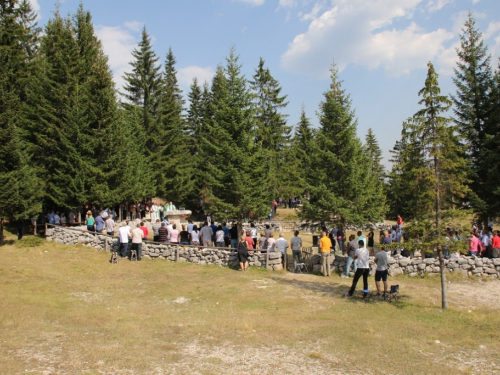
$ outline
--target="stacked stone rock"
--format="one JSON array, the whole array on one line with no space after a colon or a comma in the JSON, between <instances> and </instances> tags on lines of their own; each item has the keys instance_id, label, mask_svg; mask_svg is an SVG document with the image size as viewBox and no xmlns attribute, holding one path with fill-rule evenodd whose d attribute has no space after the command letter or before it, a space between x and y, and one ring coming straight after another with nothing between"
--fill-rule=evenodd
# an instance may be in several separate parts
<instances>
[{"instance_id":1,"label":"stacked stone rock","mask_svg":"<svg viewBox=\"0 0 500 375\"><path fill-rule=\"evenodd\" d=\"M500 276L500 259L494 259L472 257L445 259L445 272L459 273L470 276L475 275L496 278ZM390 276L396 276L402 274L406 274L410 277L427 274L439 274L440 270L439 259L435 258L420 258L422 257L408 258L398 255L388 258L389 272ZM332 272L345 273L346 257L340 255L336 255L332 263ZM311 259L314 273L321 273L321 257L316 253ZM373 276L376 270L376 265L374 261L374 257L370 257L370 274ZM354 275L351 268L350 276Z\"/></svg>"},{"instance_id":2,"label":"stacked stone rock","mask_svg":"<svg viewBox=\"0 0 500 375\"><path fill-rule=\"evenodd\" d=\"M166 260L199 264L211 264L233 268L239 268L238 255L230 250L215 248L201 248L189 246L168 245L153 243L143 242L142 253L145 258ZM100 250L118 251L119 247L119 243L117 238L113 238L103 235L95 235L87 232L85 228L73 228L56 227L47 229L46 236L47 241L52 241L67 245L75 245L80 244ZM249 265L252 266L266 268L266 254L256 250L249 258ZM281 262L281 253L274 252L268 254L268 269L277 271L283 269Z\"/></svg>"}]
</instances>

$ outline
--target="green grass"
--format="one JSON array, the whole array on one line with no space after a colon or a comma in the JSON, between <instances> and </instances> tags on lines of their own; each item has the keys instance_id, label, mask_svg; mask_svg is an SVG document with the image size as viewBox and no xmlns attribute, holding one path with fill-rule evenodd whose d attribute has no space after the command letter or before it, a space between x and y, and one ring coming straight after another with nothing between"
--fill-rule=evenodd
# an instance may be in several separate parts
<instances>
[{"instance_id":1,"label":"green grass","mask_svg":"<svg viewBox=\"0 0 500 375\"><path fill-rule=\"evenodd\" d=\"M469 300L450 291L450 310L442 311L439 307L439 278L412 279L403 277L391 281L401 284L402 301L390 304L385 302L364 303L358 294L351 300L342 299L350 281L334 276L330 278L270 272L260 269L239 272L224 268L170 262L162 260L109 264L109 254L82 247L65 247L49 242L36 247L5 246L0 249L3 260L0 264L0 374L50 374L54 373L123 374L276 374L332 374L336 373L373 374L461 374L498 372L500 357L498 304L478 303L472 296ZM469 288L496 288L499 281L484 282L453 278L451 283Z\"/></svg>"}]
</instances>

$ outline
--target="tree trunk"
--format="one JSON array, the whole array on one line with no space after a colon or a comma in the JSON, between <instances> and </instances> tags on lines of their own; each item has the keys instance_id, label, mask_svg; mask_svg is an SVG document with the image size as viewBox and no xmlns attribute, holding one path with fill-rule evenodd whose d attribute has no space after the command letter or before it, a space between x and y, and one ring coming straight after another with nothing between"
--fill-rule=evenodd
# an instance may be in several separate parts
<instances>
[{"instance_id":1,"label":"tree trunk","mask_svg":"<svg viewBox=\"0 0 500 375\"><path fill-rule=\"evenodd\" d=\"M443 310L448 308L447 297L446 275L445 270L444 256L443 252L440 248L438 251L440 267L441 285L442 302L442 306Z\"/></svg>"},{"instance_id":2,"label":"tree trunk","mask_svg":"<svg viewBox=\"0 0 500 375\"><path fill-rule=\"evenodd\" d=\"M3 246L4 244L4 220L3 216L0 220L0 246Z\"/></svg>"}]
</instances>

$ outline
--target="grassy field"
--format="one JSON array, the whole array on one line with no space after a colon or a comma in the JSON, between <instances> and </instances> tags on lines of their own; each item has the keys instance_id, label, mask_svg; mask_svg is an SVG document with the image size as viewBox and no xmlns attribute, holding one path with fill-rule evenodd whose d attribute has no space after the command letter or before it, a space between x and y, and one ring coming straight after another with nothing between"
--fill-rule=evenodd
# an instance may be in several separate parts
<instances>
[{"instance_id":1,"label":"grassy field","mask_svg":"<svg viewBox=\"0 0 500 375\"><path fill-rule=\"evenodd\" d=\"M49 242L37 247L21 247L14 244L1 247L0 280L0 374L437 374L500 374L499 309L500 282L453 278L449 284L450 308L447 312L440 309L439 279L435 278L412 279L403 277L389 281L401 284L401 302L391 304L381 301L365 304L358 295L349 301L340 297L348 288L350 281L336 276L325 278L320 276L270 272L260 269L239 272L225 268L148 260L139 263L124 261L111 266L108 254L83 247L66 247Z\"/></svg>"}]
</instances>

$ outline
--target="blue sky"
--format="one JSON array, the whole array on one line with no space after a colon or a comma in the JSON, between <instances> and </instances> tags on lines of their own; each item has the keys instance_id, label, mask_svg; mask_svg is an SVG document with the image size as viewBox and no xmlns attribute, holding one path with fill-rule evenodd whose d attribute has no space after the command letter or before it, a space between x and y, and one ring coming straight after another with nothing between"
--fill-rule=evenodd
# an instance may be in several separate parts
<instances>
[{"instance_id":1,"label":"blue sky","mask_svg":"<svg viewBox=\"0 0 500 375\"><path fill-rule=\"evenodd\" d=\"M218 64L224 63L231 46L235 47L246 76L250 80L261 56L273 75L281 84L289 102L286 111L289 125L298 124L302 104L313 125L318 126L316 113L323 94L329 87L329 68L335 60L346 90L351 96L358 120L358 134L363 140L368 128L372 128L382 148L386 165L390 156L389 151L400 136L402 122L418 110L418 91L423 87L427 71L427 62L431 60L440 75L442 94L453 94L455 90L452 80L460 31L469 10L473 12L491 54L493 67L498 67L500 52L500 1L496 0L141 0L85 0L82 5L91 12L96 30L101 39L118 87L122 85L123 72L130 70L131 52L139 43L141 30L144 24L153 39L154 50L162 63L170 46L176 58L179 82L186 95L193 77L209 82ZM30 0L39 14L39 22L42 26L51 18L55 8L55 0ZM74 13L81 0L60 0L60 14Z\"/></svg>"}]
</instances>

